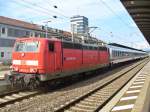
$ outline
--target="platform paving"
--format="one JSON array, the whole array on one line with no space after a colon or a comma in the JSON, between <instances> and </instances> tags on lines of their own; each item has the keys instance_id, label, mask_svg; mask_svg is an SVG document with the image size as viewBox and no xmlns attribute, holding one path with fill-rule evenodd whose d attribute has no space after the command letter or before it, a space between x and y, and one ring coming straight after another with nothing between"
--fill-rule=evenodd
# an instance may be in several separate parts
<instances>
[{"instance_id":1,"label":"platform paving","mask_svg":"<svg viewBox=\"0 0 150 112\"><path fill-rule=\"evenodd\" d=\"M150 80L150 60L144 67L123 89L107 104L99 111L101 112L150 112Z\"/></svg>"}]
</instances>

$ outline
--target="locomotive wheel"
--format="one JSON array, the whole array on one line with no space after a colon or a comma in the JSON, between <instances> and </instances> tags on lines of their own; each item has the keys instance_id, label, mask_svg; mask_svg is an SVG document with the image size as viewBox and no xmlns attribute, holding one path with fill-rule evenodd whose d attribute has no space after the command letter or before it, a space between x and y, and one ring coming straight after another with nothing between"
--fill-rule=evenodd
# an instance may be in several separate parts
<instances>
[{"instance_id":1,"label":"locomotive wheel","mask_svg":"<svg viewBox=\"0 0 150 112\"><path fill-rule=\"evenodd\" d=\"M11 86L11 88L14 88L16 83L15 78L14 80L14 76L10 76L9 79Z\"/></svg>"},{"instance_id":2,"label":"locomotive wheel","mask_svg":"<svg viewBox=\"0 0 150 112\"><path fill-rule=\"evenodd\" d=\"M20 88L24 88L25 87L25 83L23 78L21 78L20 80L19 78L18 84Z\"/></svg>"},{"instance_id":3,"label":"locomotive wheel","mask_svg":"<svg viewBox=\"0 0 150 112\"><path fill-rule=\"evenodd\" d=\"M33 90L39 87L40 83L37 79L30 79L29 86L28 86L30 90Z\"/></svg>"}]
</instances>

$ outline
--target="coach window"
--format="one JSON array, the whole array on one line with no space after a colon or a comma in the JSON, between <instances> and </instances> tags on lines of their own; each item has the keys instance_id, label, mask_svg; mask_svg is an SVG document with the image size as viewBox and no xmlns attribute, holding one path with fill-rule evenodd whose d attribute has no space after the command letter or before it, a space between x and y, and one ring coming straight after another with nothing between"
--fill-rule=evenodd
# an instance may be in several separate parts
<instances>
[{"instance_id":1,"label":"coach window","mask_svg":"<svg viewBox=\"0 0 150 112\"><path fill-rule=\"evenodd\" d=\"M50 52L54 52L54 43L49 42L51 43L48 44L48 47Z\"/></svg>"}]
</instances>

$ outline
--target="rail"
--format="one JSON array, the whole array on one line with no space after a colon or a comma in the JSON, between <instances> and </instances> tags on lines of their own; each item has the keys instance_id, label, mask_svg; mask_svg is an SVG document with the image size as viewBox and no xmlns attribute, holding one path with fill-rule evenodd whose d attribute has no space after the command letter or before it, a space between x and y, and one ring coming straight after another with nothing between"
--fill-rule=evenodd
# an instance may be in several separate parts
<instances>
[{"instance_id":1,"label":"rail","mask_svg":"<svg viewBox=\"0 0 150 112\"><path fill-rule=\"evenodd\" d=\"M109 101L126 85L139 71L143 68L148 61L148 59L146 59L136 65L132 67L128 70L123 73L122 72L119 76L115 77L96 88L92 90L91 90L83 95L78 97L74 99L69 102L66 102L66 104L62 105L58 108L55 108L55 112L60 112L64 111L68 112L77 111L97 112ZM122 77L126 74L130 72L131 72L134 71L133 76L129 78L130 79L125 82L127 83L124 83L120 88L119 87L117 91L112 94L109 98L99 105L97 104L101 101L97 101L101 96L100 97L99 92L102 88L103 89L112 83L116 81Z\"/></svg>"}]
</instances>

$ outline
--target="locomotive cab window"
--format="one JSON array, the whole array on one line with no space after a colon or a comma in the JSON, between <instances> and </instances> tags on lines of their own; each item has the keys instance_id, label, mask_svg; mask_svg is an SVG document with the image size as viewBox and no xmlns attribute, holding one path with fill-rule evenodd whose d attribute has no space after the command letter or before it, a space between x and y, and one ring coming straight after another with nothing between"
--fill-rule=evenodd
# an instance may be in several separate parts
<instances>
[{"instance_id":1,"label":"locomotive cab window","mask_svg":"<svg viewBox=\"0 0 150 112\"><path fill-rule=\"evenodd\" d=\"M15 49L13 49L17 52L38 52L39 46L39 42L37 41L20 41L22 42L17 42L15 46Z\"/></svg>"},{"instance_id":2,"label":"locomotive cab window","mask_svg":"<svg viewBox=\"0 0 150 112\"><path fill-rule=\"evenodd\" d=\"M48 48L50 52L54 52L54 43L50 42L48 44Z\"/></svg>"}]
</instances>

